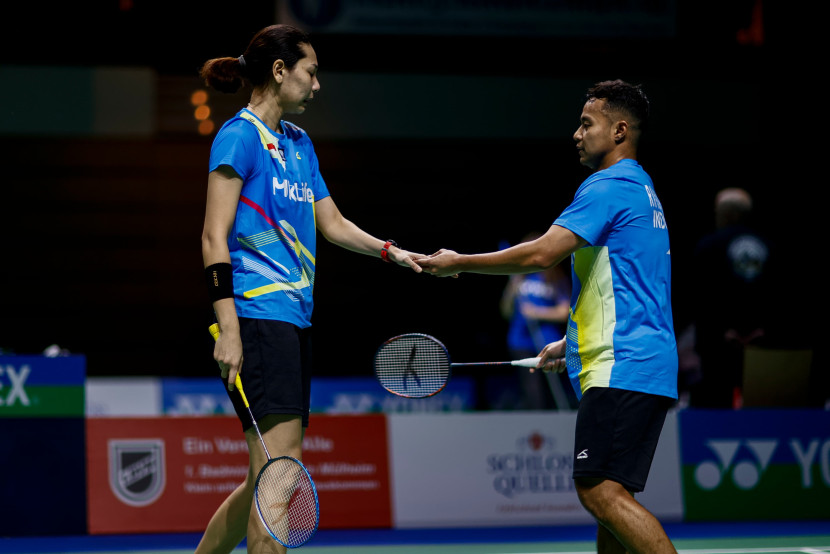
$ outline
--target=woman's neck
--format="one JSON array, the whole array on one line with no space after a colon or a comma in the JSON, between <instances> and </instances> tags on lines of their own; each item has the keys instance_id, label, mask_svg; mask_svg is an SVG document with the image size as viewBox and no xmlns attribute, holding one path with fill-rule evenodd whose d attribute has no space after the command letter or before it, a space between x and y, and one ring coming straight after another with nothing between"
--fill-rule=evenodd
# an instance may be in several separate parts
<instances>
[{"instance_id":1,"label":"woman's neck","mask_svg":"<svg viewBox=\"0 0 830 554\"><path fill-rule=\"evenodd\" d=\"M266 95L255 91L252 95L250 101L247 106L247 109L256 115L260 120L277 133L282 133L280 126L282 111L274 100Z\"/></svg>"}]
</instances>

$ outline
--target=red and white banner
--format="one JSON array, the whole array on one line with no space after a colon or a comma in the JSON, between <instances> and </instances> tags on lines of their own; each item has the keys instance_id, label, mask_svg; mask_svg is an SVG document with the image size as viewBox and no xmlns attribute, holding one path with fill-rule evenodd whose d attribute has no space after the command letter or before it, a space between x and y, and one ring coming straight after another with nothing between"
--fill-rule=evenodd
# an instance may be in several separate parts
<instances>
[{"instance_id":1,"label":"red and white banner","mask_svg":"<svg viewBox=\"0 0 830 554\"><path fill-rule=\"evenodd\" d=\"M90 534L144 532L196 532L204 529L216 508L244 480L248 466L247 446L236 417L151 417L147 418L96 418L87 420L87 458L88 524ZM318 488L321 510L320 528L355 527L387 527L391 525L386 423L383 415L314 416L304 441L304 460Z\"/></svg>"},{"instance_id":2,"label":"red and white banner","mask_svg":"<svg viewBox=\"0 0 830 554\"><path fill-rule=\"evenodd\" d=\"M379 414L371 415L311 416L311 423L303 444L303 459L316 484L320 502L320 528L392 527L386 415Z\"/></svg>"}]
</instances>

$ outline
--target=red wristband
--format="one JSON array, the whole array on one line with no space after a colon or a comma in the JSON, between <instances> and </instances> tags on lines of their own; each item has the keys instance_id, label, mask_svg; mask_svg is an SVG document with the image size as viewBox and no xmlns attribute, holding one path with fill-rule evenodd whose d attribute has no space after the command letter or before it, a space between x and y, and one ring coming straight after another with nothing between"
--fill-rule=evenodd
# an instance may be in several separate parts
<instances>
[{"instance_id":1,"label":"red wristband","mask_svg":"<svg viewBox=\"0 0 830 554\"><path fill-rule=\"evenodd\" d=\"M380 253L382 260L388 263L392 263L388 256L388 250L390 246L397 246L396 242L392 240L387 240L383 246Z\"/></svg>"}]
</instances>

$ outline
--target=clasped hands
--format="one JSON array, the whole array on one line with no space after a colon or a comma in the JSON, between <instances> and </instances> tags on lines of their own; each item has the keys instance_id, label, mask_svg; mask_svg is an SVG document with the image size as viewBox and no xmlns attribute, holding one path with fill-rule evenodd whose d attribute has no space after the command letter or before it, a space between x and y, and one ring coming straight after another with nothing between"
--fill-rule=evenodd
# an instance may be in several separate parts
<instances>
[{"instance_id":1,"label":"clasped hands","mask_svg":"<svg viewBox=\"0 0 830 554\"><path fill-rule=\"evenodd\" d=\"M456 251L445 249L441 249L429 256L422 256L414 255L412 261L420 267L422 271L439 277L451 276L457 278L459 273L459 263L460 256ZM531 368L530 372L540 369L546 372L563 372L566 368L565 355L567 342L563 339L550 343L543 348L539 354L540 361L535 368Z\"/></svg>"},{"instance_id":2,"label":"clasped hands","mask_svg":"<svg viewBox=\"0 0 830 554\"><path fill-rule=\"evenodd\" d=\"M460 256L456 251L445 249L441 249L429 256L421 255L415 255L412 261L417 265L425 272L438 277L458 277L459 271L456 266Z\"/></svg>"}]
</instances>

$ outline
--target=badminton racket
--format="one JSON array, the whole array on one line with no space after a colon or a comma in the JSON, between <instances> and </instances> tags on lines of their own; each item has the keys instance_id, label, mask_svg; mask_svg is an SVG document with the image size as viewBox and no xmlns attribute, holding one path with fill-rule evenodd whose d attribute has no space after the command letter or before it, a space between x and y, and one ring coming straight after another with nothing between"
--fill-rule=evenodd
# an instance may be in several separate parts
<instances>
[{"instance_id":1,"label":"badminton racket","mask_svg":"<svg viewBox=\"0 0 830 554\"><path fill-rule=\"evenodd\" d=\"M235 385L246 408L268 460L257 476L254 491L257 512L264 527L275 540L287 548L295 548L303 545L315 534L319 521L319 503L316 487L309 472L299 460L289 456L271 457L245 394L239 374L236 374ZM212 324L209 329L215 340L219 337L219 324Z\"/></svg>"},{"instance_id":2,"label":"badminton racket","mask_svg":"<svg viewBox=\"0 0 830 554\"><path fill-rule=\"evenodd\" d=\"M408 398L423 398L432 396L443 390L449 380L452 368L472 366L512 366L530 368L535 368L541 358L527 358L513 361L487 362L451 363L448 351L439 340L429 335L418 333L408 333L391 338L383 343L376 352L374 360L374 369L376 377L385 390L397 395Z\"/></svg>"}]
</instances>

